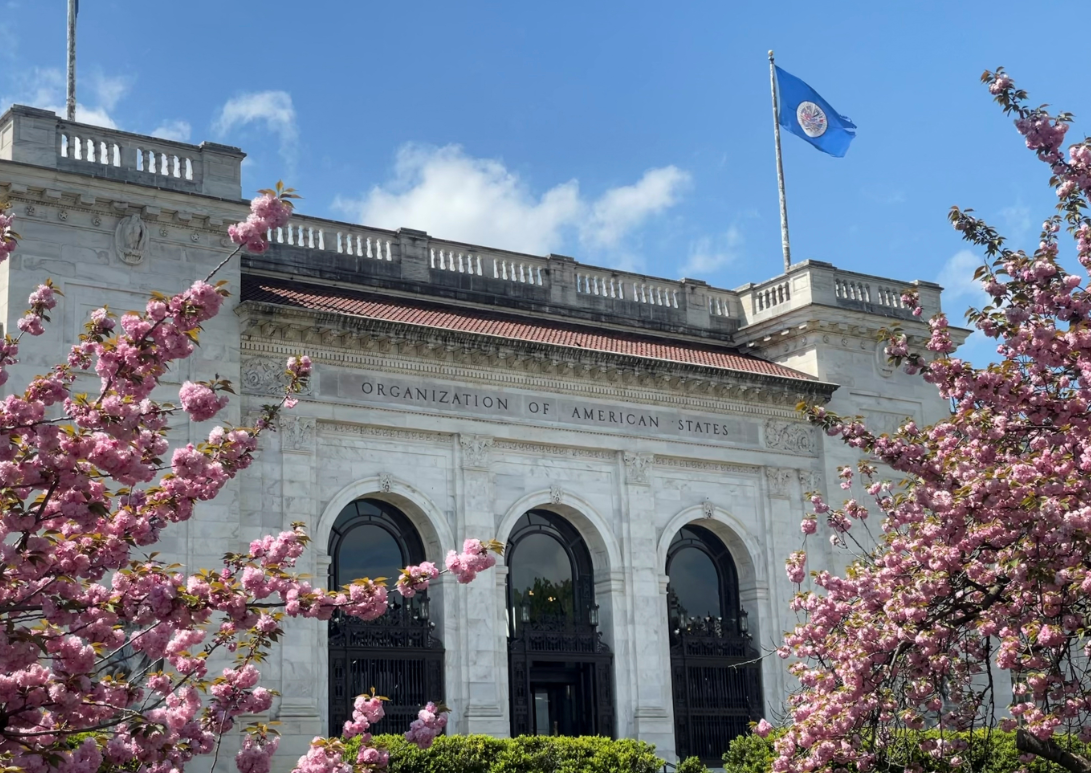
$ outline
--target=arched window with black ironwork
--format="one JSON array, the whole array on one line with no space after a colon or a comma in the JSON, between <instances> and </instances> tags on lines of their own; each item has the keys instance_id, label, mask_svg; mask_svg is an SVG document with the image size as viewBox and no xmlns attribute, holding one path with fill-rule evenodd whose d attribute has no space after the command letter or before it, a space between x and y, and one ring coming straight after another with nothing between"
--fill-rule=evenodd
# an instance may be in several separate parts
<instances>
[{"instance_id":1,"label":"arched window with black ironwork","mask_svg":"<svg viewBox=\"0 0 1091 773\"><path fill-rule=\"evenodd\" d=\"M613 735L612 655L600 637L598 608L594 596L594 575L590 552L577 529L563 517L550 511L532 510L523 515L513 528L505 554L508 568L509 671L512 735Z\"/></svg>"},{"instance_id":2,"label":"arched window with black ironwork","mask_svg":"<svg viewBox=\"0 0 1091 773\"><path fill-rule=\"evenodd\" d=\"M748 722L760 718L762 710L761 674L756 651L751 641L747 612L740 603L737 569L730 552L722 540L710 530L694 523L679 530L669 545L666 568L668 576L668 606L676 748L679 757L699 756L706 764L720 764L731 740L748 731Z\"/></svg>"},{"instance_id":3,"label":"arched window with black ironwork","mask_svg":"<svg viewBox=\"0 0 1091 773\"><path fill-rule=\"evenodd\" d=\"M340 736L345 721L350 718L355 697L374 688L390 700L385 704L386 718L377 725L378 733L407 726L427 701L443 699L443 645L433 634L430 599L427 590L408 600L394 592L390 593L387 612L375 621L363 621L336 612L329 625L330 734ZM360 499L346 506L335 521L329 540L330 569L328 586L333 590L361 578L386 578L391 589L402 567L426 560L422 538L408 517L392 504L374 499Z\"/></svg>"}]
</instances>

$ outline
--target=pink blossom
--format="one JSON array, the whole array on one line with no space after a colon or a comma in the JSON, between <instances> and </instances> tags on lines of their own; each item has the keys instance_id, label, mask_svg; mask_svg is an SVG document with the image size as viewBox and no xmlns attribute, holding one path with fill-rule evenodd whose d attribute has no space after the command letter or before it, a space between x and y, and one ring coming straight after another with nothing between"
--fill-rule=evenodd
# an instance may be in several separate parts
<instances>
[{"instance_id":1,"label":"pink blossom","mask_svg":"<svg viewBox=\"0 0 1091 773\"><path fill-rule=\"evenodd\" d=\"M763 738L767 737L771 733L774 728L768 721L763 718L756 725L753 730L755 734Z\"/></svg>"},{"instance_id":2,"label":"pink blossom","mask_svg":"<svg viewBox=\"0 0 1091 773\"><path fill-rule=\"evenodd\" d=\"M217 396L213 390L205 385L186 381L179 391L179 398L183 408L195 421L204 421L211 418L228 403L228 398L224 396Z\"/></svg>"}]
</instances>

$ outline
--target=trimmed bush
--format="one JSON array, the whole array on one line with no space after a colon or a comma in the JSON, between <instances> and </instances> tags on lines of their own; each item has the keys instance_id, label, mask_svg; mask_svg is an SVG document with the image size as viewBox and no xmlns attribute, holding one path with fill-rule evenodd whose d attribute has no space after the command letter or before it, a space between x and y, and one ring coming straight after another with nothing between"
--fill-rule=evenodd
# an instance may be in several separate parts
<instances>
[{"instance_id":1,"label":"trimmed bush","mask_svg":"<svg viewBox=\"0 0 1091 773\"><path fill-rule=\"evenodd\" d=\"M1019 762L1019 754L1015 746L1015 734L995 731L978 731L974 733L968 750L961 755L971 763L968 768L959 768L960 773L968 770L974 773L1011 773L1024 767L1031 773L1067 773L1062 767L1037 758L1026 766ZM752 734L740 736L733 741L723 759L725 773L769 773L775 754L773 743L778 732L765 739ZM920 751L917 740L909 744L903 743L891 751L888 766L879 770L901 771L909 764L919 764L926 773L953 773L952 768L942 759L936 759ZM1072 739L1072 750L1086 756L1091 750L1091 745ZM918 734L917 739L938 738L942 735L937 731L928 731ZM970 740L969 733L949 734L942 736L947 739L954 737Z\"/></svg>"},{"instance_id":2,"label":"trimmed bush","mask_svg":"<svg viewBox=\"0 0 1091 773\"><path fill-rule=\"evenodd\" d=\"M512 739L500 739L482 735L455 735L438 737L430 750L420 750L399 735L376 736L377 743L391 751L389 773L659 773L664 762L655 755L653 745L628 739L614 740L597 736L570 737L524 736ZM346 740L346 759L354 759L359 746L359 739ZM696 768L688 773L698 773Z\"/></svg>"},{"instance_id":3,"label":"trimmed bush","mask_svg":"<svg viewBox=\"0 0 1091 773\"><path fill-rule=\"evenodd\" d=\"M709 773L708 768L701 761L699 757L688 757L677 765L675 773Z\"/></svg>"}]
</instances>

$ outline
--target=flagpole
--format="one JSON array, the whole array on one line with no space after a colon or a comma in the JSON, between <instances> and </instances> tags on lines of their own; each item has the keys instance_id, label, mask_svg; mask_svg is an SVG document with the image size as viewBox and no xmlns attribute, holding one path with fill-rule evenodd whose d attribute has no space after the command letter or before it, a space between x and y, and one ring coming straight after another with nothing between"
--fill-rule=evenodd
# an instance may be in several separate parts
<instances>
[{"instance_id":1,"label":"flagpole","mask_svg":"<svg viewBox=\"0 0 1091 773\"><path fill-rule=\"evenodd\" d=\"M785 188L782 158L780 131L778 116L778 107L774 59L774 53L771 49L768 53L769 60L773 113L776 160L779 194L782 247L786 273L791 264Z\"/></svg>"},{"instance_id":2,"label":"flagpole","mask_svg":"<svg viewBox=\"0 0 1091 773\"><path fill-rule=\"evenodd\" d=\"M66 104L68 121L76 121L76 73L75 69L76 61L76 21L78 0L68 0L67 33L67 99Z\"/></svg>"}]
</instances>

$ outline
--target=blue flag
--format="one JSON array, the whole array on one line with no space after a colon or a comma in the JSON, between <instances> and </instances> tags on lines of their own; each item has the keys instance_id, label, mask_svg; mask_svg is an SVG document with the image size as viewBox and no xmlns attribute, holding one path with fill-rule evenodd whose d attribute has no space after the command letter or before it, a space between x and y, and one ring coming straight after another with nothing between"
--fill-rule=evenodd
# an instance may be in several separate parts
<instances>
[{"instance_id":1,"label":"blue flag","mask_svg":"<svg viewBox=\"0 0 1091 773\"><path fill-rule=\"evenodd\" d=\"M855 135L855 126L850 119L838 113L822 97L803 81L776 66L779 101L778 123L783 127L807 141L818 149L835 157L843 157Z\"/></svg>"}]
</instances>

